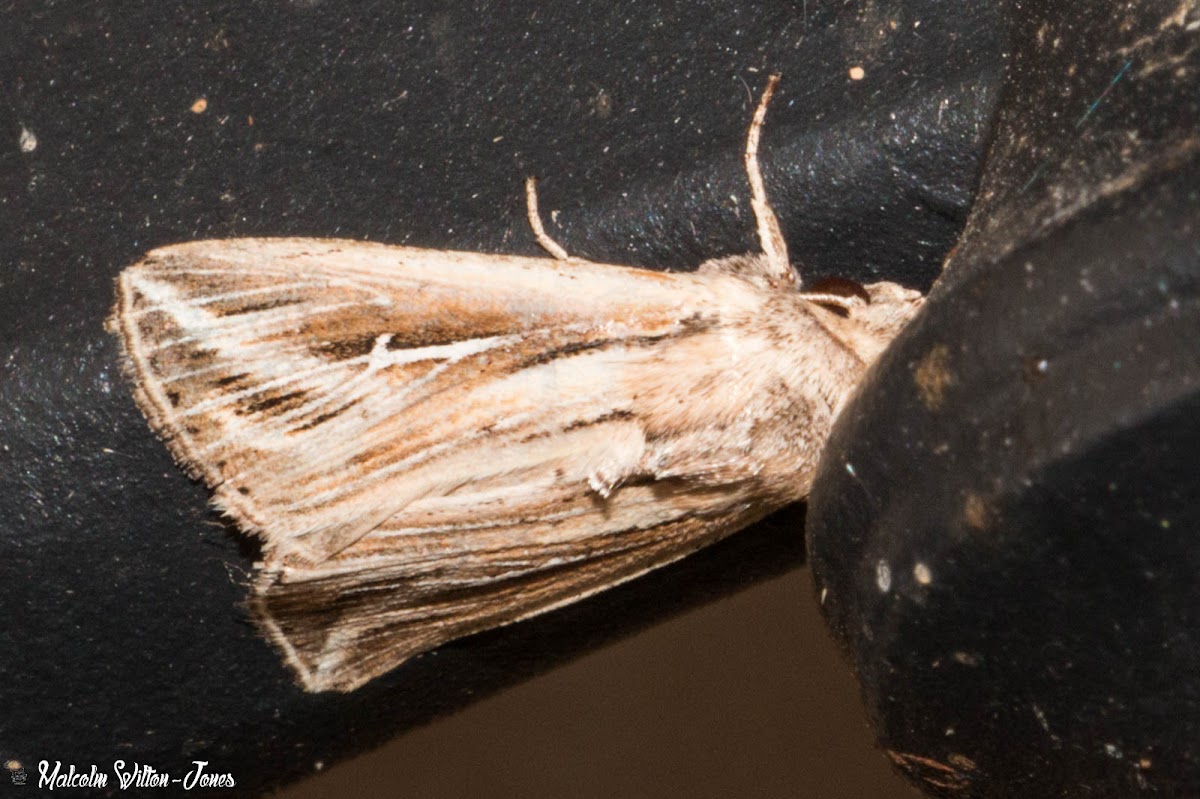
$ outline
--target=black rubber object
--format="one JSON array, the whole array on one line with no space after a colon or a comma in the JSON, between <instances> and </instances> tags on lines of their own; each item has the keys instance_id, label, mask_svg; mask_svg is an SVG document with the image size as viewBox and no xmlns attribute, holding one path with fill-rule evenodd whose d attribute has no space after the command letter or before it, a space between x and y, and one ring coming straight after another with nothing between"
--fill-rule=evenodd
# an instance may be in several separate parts
<instances>
[{"instance_id":1,"label":"black rubber object","mask_svg":"<svg viewBox=\"0 0 1200 799\"><path fill-rule=\"evenodd\" d=\"M826 617L851 656L884 747L916 783L934 795L962 797L1179 796L1200 794L1200 469L1200 159L1195 8L1139 1L1102 13L1084 1L1023 4L979 196L966 230L926 308L886 356L840 419L824 455L807 516L810 558Z\"/></svg>"}]
</instances>

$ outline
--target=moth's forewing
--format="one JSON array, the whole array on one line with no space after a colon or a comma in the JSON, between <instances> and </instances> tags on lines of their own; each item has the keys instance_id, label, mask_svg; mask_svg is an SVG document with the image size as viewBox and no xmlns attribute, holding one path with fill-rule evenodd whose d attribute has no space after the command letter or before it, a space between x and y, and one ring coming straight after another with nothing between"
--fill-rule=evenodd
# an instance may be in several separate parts
<instances>
[{"instance_id":1,"label":"moth's forewing","mask_svg":"<svg viewBox=\"0 0 1200 799\"><path fill-rule=\"evenodd\" d=\"M833 417L869 361L915 308L915 293L883 294L860 318L843 317L762 283L760 258L726 259L696 274L666 274L609 265L414 249L334 240L250 239L191 243L157 250L121 274L114 323L123 340L140 407L186 469L214 488L214 503L265 544L255 606L259 622L285 652L309 690L349 689L446 640L543 612L661 566L804 495Z\"/></svg>"}]
</instances>

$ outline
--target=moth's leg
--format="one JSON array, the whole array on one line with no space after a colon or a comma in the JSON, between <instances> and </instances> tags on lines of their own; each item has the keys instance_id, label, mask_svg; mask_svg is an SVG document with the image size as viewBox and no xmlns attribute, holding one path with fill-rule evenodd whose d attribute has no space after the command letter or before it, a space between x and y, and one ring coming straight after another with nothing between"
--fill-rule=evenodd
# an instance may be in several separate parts
<instances>
[{"instance_id":1,"label":"moth's leg","mask_svg":"<svg viewBox=\"0 0 1200 799\"><path fill-rule=\"evenodd\" d=\"M545 232L538 209L536 185L536 178L528 177L525 183L528 219L535 237L539 244L555 258L561 260L570 260L570 256L564 248L555 241Z\"/></svg>"},{"instance_id":2,"label":"moth's leg","mask_svg":"<svg viewBox=\"0 0 1200 799\"><path fill-rule=\"evenodd\" d=\"M780 78L778 73L770 76L752 120L747 138L744 160L751 191L751 200L761 244L771 275L791 285L799 285L799 275L791 266L788 258L786 244L777 218L769 204L757 157L761 130L765 119L767 108Z\"/></svg>"}]
</instances>

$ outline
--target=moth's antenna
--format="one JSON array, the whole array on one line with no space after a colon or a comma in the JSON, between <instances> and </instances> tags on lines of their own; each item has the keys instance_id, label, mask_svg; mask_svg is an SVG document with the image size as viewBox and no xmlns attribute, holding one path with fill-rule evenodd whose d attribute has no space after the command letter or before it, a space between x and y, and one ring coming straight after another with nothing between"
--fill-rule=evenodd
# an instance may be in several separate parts
<instances>
[{"instance_id":1,"label":"moth's antenna","mask_svg":"<svg viewBox=\"0 0 1200 799\"><path fill-rule=\"evenodd\" d=\"M566 250L545 232L539 213L536 187L537 179L531 176L526 178L526 195L528 219L536 239L539 244L556 259L569 261L570 257Z\"/></svg>"},{"instance_id":2,"label":"moth's antenna","mask_svg":"<svg viewBox=\"0 0 1200 799\"><path fill-rule=\"evenodd\" d=\"M775 277L797 286L800 281L799 275L790 265L785 241L777 218L769 204L757 157L760 137L768 106L780 79L780 74L773 74L769 78L754 115L748 132L744 160L751 191L751 201L756 220L762 250L767 260L769 270Z\"/></svg>"}]
</instances>

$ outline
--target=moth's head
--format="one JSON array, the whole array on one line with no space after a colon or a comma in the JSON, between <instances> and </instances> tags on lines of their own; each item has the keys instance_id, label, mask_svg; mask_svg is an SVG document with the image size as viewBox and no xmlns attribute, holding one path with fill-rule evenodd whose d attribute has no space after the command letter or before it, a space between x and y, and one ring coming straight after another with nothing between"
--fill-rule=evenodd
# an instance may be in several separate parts
<instances>
[{"instance_id":1,"label":"moth's head","mask_svg":"<svg viewBox=\"0 0 1200 799\"><path fill-rule=\"evenodd\" d=\"M832 312L838 321L834 322L844 339L852 343L859 355L870 361L882 351L913 317L922 305L924 298L920 292L886 281L865 285L842 279L821 281L805 287L804 296L811 302Z\"/></svg>"}]
</instances>

